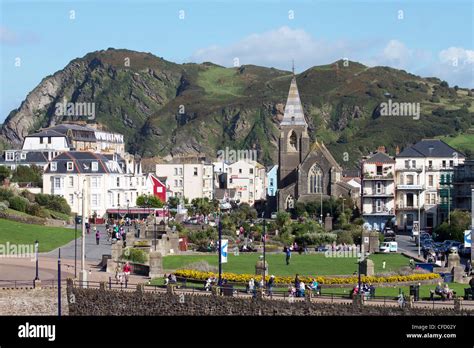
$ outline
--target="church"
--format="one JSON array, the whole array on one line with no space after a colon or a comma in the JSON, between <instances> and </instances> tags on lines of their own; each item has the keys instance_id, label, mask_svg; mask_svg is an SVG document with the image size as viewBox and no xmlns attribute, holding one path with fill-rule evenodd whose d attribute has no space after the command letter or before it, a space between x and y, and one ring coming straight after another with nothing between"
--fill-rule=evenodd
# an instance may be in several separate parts
<instances>
[{"instance_id":1,"label":"church","mask_svg":"<svg viewBox=\"0 0 474 348\"><path fill-rule=\"evenodd\" d=\"M293 76L290 87L283 118L280 123L278 181L278 211L291 211L295 206L296 202L306 202L323 200L332 197L349 196L353 187L342 181L342 169L323 143L316 140L312 145L309 138L308 127L300 99L295 76Z\"/></svg>"}]
</instances>

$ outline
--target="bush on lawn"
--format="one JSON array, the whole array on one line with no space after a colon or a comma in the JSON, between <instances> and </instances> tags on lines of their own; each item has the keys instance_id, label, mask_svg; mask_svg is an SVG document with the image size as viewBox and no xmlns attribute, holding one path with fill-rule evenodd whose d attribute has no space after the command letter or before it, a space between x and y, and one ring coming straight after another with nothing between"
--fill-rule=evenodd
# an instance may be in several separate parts
<instances>
[{"instance_id":1,"label":"bush on lawn","mask_svg":"<svg viewBox=\"0 0 474 348\"><path fill-rule=\"evenodd\" d=\"M52 210L69 215L71 211L70 207L65 198L61 197L63 196L44 194L37 194L35 197L35 201L40 205L49 209Z\"/></svg>"},{"instance_id":2,"label":"bush on lawn","mask_svg":"<svg viewBox=\"0 0 474 348\"><path fill-rule=\"evenodd\" d=\"M2 212L6 211L9 207L9 202L7 201L1 201L0 204L0 212Z\"/></svg>"},{"instance_id":3,"label":"bush on lawn","mask_svg":"<svg viewBox=\"0 0 474 348\"><path fill-rule=\"evenodd\" d=\"M29 203L30 202L26 199L20 196L13 196L8 200L10 205L10 208L21 212L26 212L27 207Z\"/></svg>"},{"instance_id":4,"label":"bush on lawn","mask_svg":"<svg viewBox=\"0 0 474 348\"><path fill-rule=\"evenodd\" d=\"M11 189L5 188L0 188L0 200L5 201L7 201L15 195L13 191Z\"/></svg>"},{"instance_id":5,"label":"bush on lawn","mask_svg":"<svg viewBox=\"0 0 474 348\"><path fill-rule=\"evenodd\" d=\"M122 258L136 263L145 264L148 259L148 254L144 251L140 249L130 247L126 247L122 255Z\"/></svg>"}]
</instances>

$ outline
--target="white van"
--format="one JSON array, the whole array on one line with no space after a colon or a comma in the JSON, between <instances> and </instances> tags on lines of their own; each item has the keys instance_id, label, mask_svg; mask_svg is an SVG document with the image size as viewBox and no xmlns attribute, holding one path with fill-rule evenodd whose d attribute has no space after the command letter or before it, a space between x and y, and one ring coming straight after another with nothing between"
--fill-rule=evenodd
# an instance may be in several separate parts
<instances>
[{"instance_id":1,"label":"white van","mask_svg":"<svg viewBox=\"0 0 474 348\"><path fill-rule=\"evenodd\" d=\"M398 244L399 243L391 241L393 242L384 242L380 247L380 251L385 253L396 252L398 251Z\"/></svg>"}]
</instances>

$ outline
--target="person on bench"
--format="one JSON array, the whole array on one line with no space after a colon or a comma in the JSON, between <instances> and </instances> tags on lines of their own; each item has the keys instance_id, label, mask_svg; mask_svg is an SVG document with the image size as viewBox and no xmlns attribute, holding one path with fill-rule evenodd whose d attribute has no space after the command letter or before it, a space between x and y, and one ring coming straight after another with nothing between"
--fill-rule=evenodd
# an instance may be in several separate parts
<instances>
[{"instance_id":1,"label":"person on bench","mask_svg":"<svg viewBox=\"0 0 474 348\"><path fill-rule=\"evenodd\" d=\"M438 284L435 289L434 292L435 295L441 296L442 299L445 300L447 296L442 286L441 282L438 282ZM432 298L434 297L432 296L431 296ZM433 296L433 293L432 294Z\"/></svg>"}]
</instances>

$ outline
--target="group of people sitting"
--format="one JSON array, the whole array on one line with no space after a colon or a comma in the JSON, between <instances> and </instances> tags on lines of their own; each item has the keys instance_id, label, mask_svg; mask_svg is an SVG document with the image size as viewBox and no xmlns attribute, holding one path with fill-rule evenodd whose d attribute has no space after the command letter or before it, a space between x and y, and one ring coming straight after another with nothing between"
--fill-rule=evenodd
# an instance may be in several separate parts
<instances>
[{"instance_id":1,"label":"group of people sitting","mask_svg":"<svg viewBox=\"0 0 474 348\"><path fill-rule=\"evenodd\" d=\"M446 282L443 287L442 282L438 282L438 284L435 289L434 292L434 294L441 296L441 297L443 300L448 299L448 300L452 299L454 295L454 291L452 289L451 290Z\"/></svg>"},{"instance_id":2,"label":"group of people sitting","mask_svg":"<svg viewBox=\"0 0 474 348\"><path fill-rule=\"evenodd\" d=\"M164 284L166 285L171 284L175 284L177 283L177 279L175 274L170 274L168 275L164 274Z\"/></svg>"},{"instance_id":3,"label":"group of people sitting","mask_svg":"<svg viewBox=\"0 0 474 348\"><path fill-rule=\"evenodd\" d=\"M365 298L373 298L375 295L375 290L376 290L373 284L362 283L359 290L359 284L355 285L351 292L351 297L353 297L355 295L360 294L364 295Z\"/></svg>"},{"instance_id":4,"label":"group of people sitting","mask_svg":"<svg viewBox=\"0 0 474 348\"><path fill-rule=\"evenodd\" d=\"M315 292L316 294L320 294L320 286L318 282L314 278L311 283L312 284L307 285L301 280L300 279L298 273L295 277L294 283L293 285L288 287L288 295L291 297L303 297L305 296L305 292L306 290Z\"/></svg>"}]
</instances>

